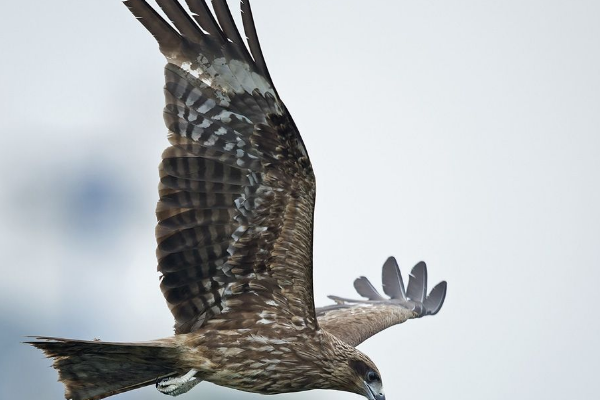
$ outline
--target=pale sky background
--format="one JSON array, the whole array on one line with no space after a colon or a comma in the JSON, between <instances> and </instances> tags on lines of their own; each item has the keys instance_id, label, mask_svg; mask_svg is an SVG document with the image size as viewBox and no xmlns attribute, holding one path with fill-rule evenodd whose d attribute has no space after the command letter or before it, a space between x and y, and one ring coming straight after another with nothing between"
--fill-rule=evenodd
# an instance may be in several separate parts
<instances>
[{"instance_id":1,"label":"pale sky background","mask_svg":"<svg viewBox=\"0 0 600 400\"><path fill-rule=\"evenodd\" d=\"M446 278L450 286L443 310L436 316L408 322L385 331L360 346L381 369L388 400L469 399L597 399L597 375L600 370L600 290L600 1L587 1L458 1L252 0L260 39L273 79L301 131L319 181L315 238L315 295L318 306L328 304L327 294L353 296L352 280L364 274L380 287L380 266L389 255L395 255L405 273L420 259L428 262L430 285ZM63 388L41 352L18 343L33 334L120 341L146 340L171 335L173 321L158 287L154 249L154 214L159 156L167 144L162 115L163 59L153 38L119 1L34 0L2 3L0 86L2 117L2 260L0 286L0 399L62 399ZM257 399L261 397L203 383L179 399ZM355 395L338 392L310 392L277 396L281 399L359 399ZM151 387L118 396L115 400L168 399Z\"/></svg>"}]
</instances>

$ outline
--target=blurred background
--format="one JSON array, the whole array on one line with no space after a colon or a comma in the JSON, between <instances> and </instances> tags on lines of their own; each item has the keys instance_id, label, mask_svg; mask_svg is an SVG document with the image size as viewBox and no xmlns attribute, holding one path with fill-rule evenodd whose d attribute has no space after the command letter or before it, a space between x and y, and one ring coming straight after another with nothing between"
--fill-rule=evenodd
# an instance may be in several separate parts
<instances>
[{"instance_id":1,"label":"blurred background","mask_svg":"<svg viewBox=\"0 0 600 400\"><path fill-rule=\"evenodd\" d=\"M388 399L594 399L600 362L600 321L597 315L600 250L600 4L596 1L465 1L252 0L259 34L274 82L298 124L310 154L318 182L315 237L315 294L317 305L330 304L325 295L353 296L352 280L364 274L380 287L380 267L389 255L395 255L405 273L419 260L428 262L430 286L444 279L450 283L445 305L440 314L391 328L360 346L380 367ZM26 334L118 341L146 340L171 335L173 321L160 292L155 267L154 213L160 154L167 144L162 115L163 59L154 40L119 1L36 0L4 3L1 28L0 103L3 114L0 205L3 211L0 238L3 247L0 286L0 399L61 399L64 392L55 372L40 351L21 344ZM204 383L181 398L259 399L255 396ZM358 399L349 393L310 392L277 396L282 399ZM167 399L151 387L118 396L122 400ZM238 3L230 4L237 18Z\"/></svg>"}]
</instances>

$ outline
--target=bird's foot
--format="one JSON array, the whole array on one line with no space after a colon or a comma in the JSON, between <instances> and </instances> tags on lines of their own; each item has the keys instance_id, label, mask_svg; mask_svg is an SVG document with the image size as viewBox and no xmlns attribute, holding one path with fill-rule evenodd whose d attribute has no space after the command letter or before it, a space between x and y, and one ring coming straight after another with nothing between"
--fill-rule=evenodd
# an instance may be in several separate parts
<instances>
[{"instance_id":1,"label":"bird's foot","mask_svg":"<svg viewBox=\"0 0 600 400\"><path fill-rule=\"evenodd\" d=\"M156 387L161 393L173 396L177 396L186 392L192 389L196 385L202 381L196 378L195 376L198 371L192 368L189 372L182 376L178 377L167 378L160 380L156 382Z\"/></svg>"}]
</instances>

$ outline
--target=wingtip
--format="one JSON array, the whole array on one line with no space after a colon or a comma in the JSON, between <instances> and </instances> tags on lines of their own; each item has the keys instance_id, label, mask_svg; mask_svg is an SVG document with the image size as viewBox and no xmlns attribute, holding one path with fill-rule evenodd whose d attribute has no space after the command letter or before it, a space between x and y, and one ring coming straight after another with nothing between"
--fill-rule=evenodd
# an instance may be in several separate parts
<instances>
[{"instance_id":1,"label":"wingtip","mask_svg":"<svg viewBox=\"0 0 600 400\"><path fill-rule=\"evenodd\" d=\"M42 341L55 340L55 338L43 336L35 335L27 335L23 338L31 339L39 341Z\"/></svg>"},{"instance_id":2,"label":"wingtip","mask_svg":"<svg viewBox=\"0 0 600 400\"><path fill-rule=\"evenodd\" d=\"M145 0L126 0L122 2L140 23L151 33L158 42L160 50L165 56L170 57L179 50L182 43L182 39L178 32L157 13L155 9L148 4Z\"/></svg>"},{"instance_id":3,"label":"wingtip","mask_svg":"<svg viewBox=\"0 0 600 400\"><path fill-rule=\"evenodd\" d=\"M425 262L421 261L415 265L411 271L409 278L408 287L406 293L407 297L411 300L416 301L421 303L425 300L427 287L427 268Z\"/></svg>"},{"instance_id":4,"label":"wingtip","mask_svg":"<svg viewBox=\"0 0 600 400\"><path fill-rule=\"evenodd\" d=\"M444 303L447 291L447 281L442 281L435 286L431 291L424 302L425 309L427 315L436 315L441 309Z\"/></svg>"},{"instance_id":5,"label":"wingtip","mask_svg":"<svg viewBox=\"0 0 600 400\"><path fill-rule=\"evenodd\" d=\"M413 268L411 272L412 274L412 271L424 269L425 270L427 270L427 266L425 262L423 261L419 261Z\"/></svg>"},{"instance_id":6,"label":"wingtip","mask_svg":"<svg viewBox=\"0 0 600 400\"><path fill-rule=\"evenodd\" d=\"M265 61L256 29L250 3L250 0L240 0L240 8L246 41L256 65L262 75L268 80L275 90L275 88Z\"/></svg>"},{"instance_id":7,"label":"wingtip","mask_svg":"<svg viewBox=\"0 0 600 400\"><path fill-rule=\"evenodd\" d=\"M369 280L365 276L361 276L354 281L354 287L359 295L370 300L384 300L384 299L375 288Z\"/></svg>"},{"instance_id":8,"label":"wingtip","mask_svg":"<svg viewBox=\"0 0 600 400\"><path fill-rule=\"evenodd\" d=\"M382 285L384 293L393 299L399 299L406 300L406 292L400 269L395 258L392 256L386 260L382 268Z\"/></svg>"},{"instance_id":9,"label":"wingtip","mask_svg":"<svg viewBox=\"0 0 600 400\"><path fill-rule=\"evenodd\" d=\"M30 335L28 335L23 337L31 340L24 341L20 343L30 345L36 348L44 350L45 347L53 342L55 342L62 341L57 338L48 337L42 336Z\"/></svg>"},{"instance_id":10,"label":"wingtip","mask_svg":"<svg viewBox=\"0 0 600 400\"><path fill-rule=\"evenodd\" d=\"M383 269L390 269L399 268L397 261L394 256L391 256L387 258L383 265Z\"/></svg>"}]
</instances>

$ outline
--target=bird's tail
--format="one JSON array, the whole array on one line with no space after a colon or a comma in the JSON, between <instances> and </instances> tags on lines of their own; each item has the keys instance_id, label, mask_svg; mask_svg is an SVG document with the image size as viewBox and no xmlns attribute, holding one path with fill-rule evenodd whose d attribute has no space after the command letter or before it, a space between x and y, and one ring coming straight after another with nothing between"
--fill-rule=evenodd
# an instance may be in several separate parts
<instances>
[{"instance_id":1,"label":"bird's tail","mask_svg":"<svg viewBox=\"0 0 600 400\"><path fill-rule=\"evenodd\" d=\"M177 365L178 351L174 344L167 340L139 343L120 343L96 341L72 340L68 339L44 337L35 337L36 341L26 342L44 351L46 356L54 359L53 367L59 371L59 379L65 386L65 398L75 400L94 400L153 384L160 379L178 374Z\"/></svg>"}]
</instances>

